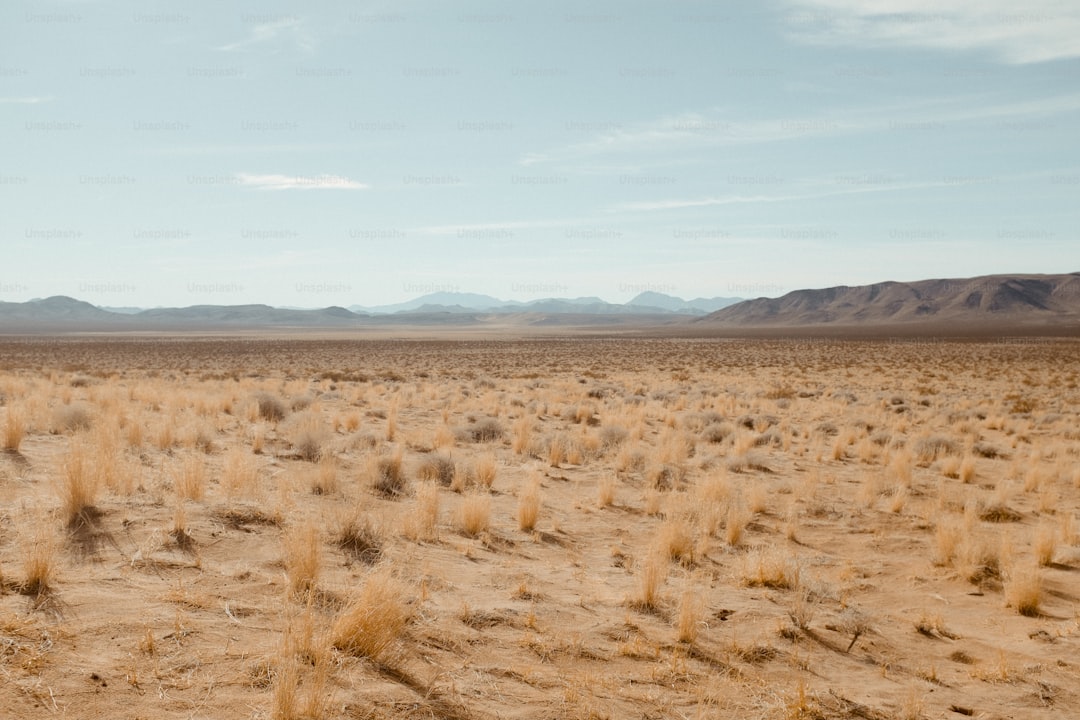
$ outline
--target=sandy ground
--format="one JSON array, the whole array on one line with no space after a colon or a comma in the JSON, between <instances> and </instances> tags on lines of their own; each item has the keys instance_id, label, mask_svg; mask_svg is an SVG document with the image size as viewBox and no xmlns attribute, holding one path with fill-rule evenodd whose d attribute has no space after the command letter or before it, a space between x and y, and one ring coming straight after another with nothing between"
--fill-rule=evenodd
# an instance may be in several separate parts
<instances>
[{"instance_id":1,"label":"sandy ground","mask_svg":"<svg viewBox=\"0 0 1080 720\"><path fill-rule=\"evenodd\" d=\"M1 717L249 718L1051 718L1080 707L1080 398L1077 342L771 341L586 338L361 341L327 338L97 338L0 340L0 439L16 447L0 453L0 713ZM344 619L359 608L372 614L357 644L350 644ZM364 547L341 542L349 528L363 530ZM86 491L73 506L72 483Z\"/></svg>"}]
</instances>

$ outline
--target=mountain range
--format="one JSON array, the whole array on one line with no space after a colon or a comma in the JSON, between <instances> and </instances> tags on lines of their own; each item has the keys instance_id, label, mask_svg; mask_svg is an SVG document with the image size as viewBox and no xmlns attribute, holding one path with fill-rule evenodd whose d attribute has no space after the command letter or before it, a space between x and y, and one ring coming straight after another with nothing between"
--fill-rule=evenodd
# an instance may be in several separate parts
<instances>
[{"instance_id":1,"label":"mountain range","mask_svg":"<svg viewBox=\"0 0 1080 720\"><path fill-rule=\"evenodd\" d=\"M730 297L698 298L688 301L681 298L656 292L647 291L639 294L625 304L609 303L597 297L561 298L548 298L525 302L501 300L488 295L456 292L437 292L428 294L406 302L388 305L372 306L351 305L348 309L359 314L394 314L412 312L447 312L468 313L479 311L502 314L528 312L590 314L661 314L666 312L690 315L704 315L739 302L744 298Z\"/></svg>"},{"instance_id":2,"label":"mountain range","mask_svg":"<svg viewBox=\"0 0 1080 720\"><path fill-rule=\"evenodd\" d=\"M103 308L70 297L58 296L18 303L0 302L0 332L231 330L247 328L346 328L413 326L497 328L553 327L599 329L605 327L659 329L666 333L717 335L851 332L856 333L1004 334L1012 332L1080 335L1080 273L993 275L962 279L941 279L797 290L775 299L701 298L689 301L655 292L644 292L625 304L610 303L595 297L545 299L529 302L503 301L489 296L466 293L433 293L403 304L370 307L282 308L265 305L200 305L181 308Z\"/></svg>"},{"instance_id":3,"label":"mountain range","mask_svg":"<svg viewBox=\"0 0 1080 720\"><path fill-rule=\"evenodd\" d=\"M748 300L712 313L694 322L716 328L847 327L901 327L908 326L935 327L992 326L1027 327L1080 326L1080 273L1050 275L1030 274L994 275L963 279L939 279L910 282L886 282L854 287L842 286L813 290L797 290L780 297Z\"/></svg>"}]
</instances>

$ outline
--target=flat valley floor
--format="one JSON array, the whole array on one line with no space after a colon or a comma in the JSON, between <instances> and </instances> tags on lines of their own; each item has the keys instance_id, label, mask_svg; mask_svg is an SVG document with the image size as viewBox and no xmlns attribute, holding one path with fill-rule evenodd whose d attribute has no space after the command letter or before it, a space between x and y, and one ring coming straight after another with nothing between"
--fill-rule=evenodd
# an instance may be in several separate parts
<instances>
[{"instance_id":1,"label":"flat valley floor","mask_svg":"<svg viewBox=\"0 0 1080 720\"><path fill-rule=\"evenodd\" d=\"M980 342L603 338L384 340L280 335L276 337L0 337L0 716L7 718L836 718L1056 718L1080 708L1080 342L1031 339Z\"/></svg>"}]
</instances>

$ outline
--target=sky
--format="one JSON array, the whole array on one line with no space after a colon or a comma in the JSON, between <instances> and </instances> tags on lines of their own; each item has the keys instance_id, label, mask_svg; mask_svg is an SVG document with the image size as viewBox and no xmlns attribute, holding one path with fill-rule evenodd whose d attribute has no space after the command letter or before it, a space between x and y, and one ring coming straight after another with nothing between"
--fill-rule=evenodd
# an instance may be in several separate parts
<instances>
[{"instance_id":1,"label":"sky","mask_svg":"<svg viewBox=\"0 0 1080 720\"><path fill-rule=\"evenodd\" d=\"M107 307L255 303L303 307L391 304L436 291L476 292L513 300L589 296L622 303L645 290L692 298L777 296L801 288L1000 273L1080 272L1080 4L1070 0L876 0L501 2L395 0L368 2L4 0L0 13L0 301L64 294Z\"/></svg>"}]
</instances>

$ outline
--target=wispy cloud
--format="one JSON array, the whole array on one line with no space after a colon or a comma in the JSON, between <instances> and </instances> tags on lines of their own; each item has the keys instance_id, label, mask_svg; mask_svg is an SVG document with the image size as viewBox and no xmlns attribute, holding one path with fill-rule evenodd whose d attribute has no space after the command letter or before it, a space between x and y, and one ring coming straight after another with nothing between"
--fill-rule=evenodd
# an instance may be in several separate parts
<instances>
[{"instance_id":1,"label":"wispy cloud","mask_svg":"<svg viewBox=\"0 0 1080 720\"><path fill-rule=\"evenodd\" d=\"M947 187L948 183L942 181L901 183L892 181L879 184L858 185L816 192L769 195L765 194L749 195L732 195L690 198L676 198L648 201L637 201L616 204L607 208L608 213L660 211L730 205L789 202L821 199L831 197L860 194L903 191L936 187ZM852 182L858 182L858 177L854 176Z\"/></svg>"},{"instance_id":2,"label":"wispy cloud","mask_svg":"<svg viewBox=\"0 0 1080 720\"><path fill-rule=\"evenodd\" d=\"M948 124L1017 117L1041 117L1080 110L1080 94L1045 97L1032 100L1003 101L985 96L970 96L922 101L909 101L868 107L838 108L813 114L769 119L735 120L722 112L713 110L672 115L599 133L585 140L540 152L525 153L518 161L521 166L572 164L584 175L584 168L595 167L594 158L632 157L640 161L645 154L657 155L666 166L678 162L677 153L692 154L714 147L769 143L904 129L932 123Z\"/></svg>"},{"instance_id":3,"label":"wispy cloud","mask_svg":"<svg viewBox=\"0 0 1080 720\"><path fill-rule=\"evenodd\" d=\"M963 0L945 3L934 0L881 0L871 3L860 0L789 0L785 23L792 37L805 42L833 45L919 47L947 50L988 50L1008 64L1024 64L1080 57L1080 6L1070 0L1029 0L1021 4L1011 0Z\"/></svg>"},{"instance_id":4,"label":"wispy cloud","mask_svg":"<svg viewBox=\"0 0 1080 720\"><path fill-rule=\"evenodd\" d=\"M38 104L50 102L54 99L50 96L25 96L23 97L0 97L0 104Z\"/></svg>"},{"instance_id":5,"label":"wispy cloud","mask_svg":"<svg viewBox=\"0 0 1080 720\"><path fill-rule=\"evenodd\" d=\"M239 184L243 186L266 190L285 190L298 189L302 190L325 189L363 190L368 189L369 185L351 179L345 176L328 174L309 176L274 174L259 174L237 173L236 178Z\"/></svg>"},{"instance_id":6,"label":"wispy cloud","mask_svg":"<svg viewBox=\"0 0 1080 720\"><path fill-rule=\"evenodd\" d=\"M313 51L315 45L313 36L306 30L303 20L298 17L284 17L273 21L254 25L247 38L220 46L216 49L226 52L233 52L242 50L255 46L271 43L281 38L291 38L299 49L309 52Z\"/></svg>"}]
</instances>

